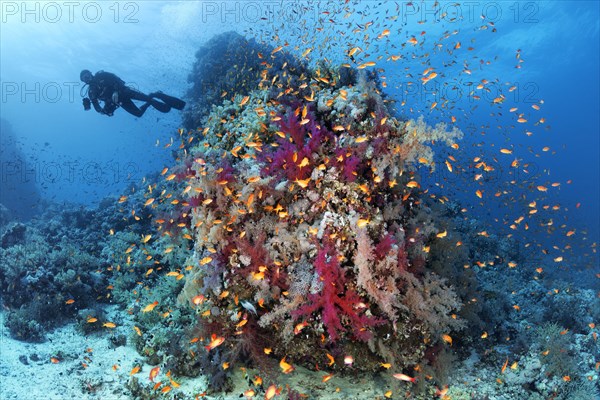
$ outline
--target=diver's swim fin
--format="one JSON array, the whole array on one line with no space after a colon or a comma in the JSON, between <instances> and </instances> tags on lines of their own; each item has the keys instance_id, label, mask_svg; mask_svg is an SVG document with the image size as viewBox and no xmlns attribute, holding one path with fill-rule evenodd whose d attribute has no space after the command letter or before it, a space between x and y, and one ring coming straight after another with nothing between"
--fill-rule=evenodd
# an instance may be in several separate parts
<instances>
[{"instance_id":1,"label":"diver's swim fin","mask_svg":"<svg viewBox=\"0 0 600 400\"><path fill-rule=\"evenodd\" d=\"M155 92L157 93L153 93L149 96L154 97L155 97L159 99L165 103L169 105L169 106L178 110L182 110L185 106L186 102L180 99L165 94L161 92Z\"/></svg>"}]
</instances>

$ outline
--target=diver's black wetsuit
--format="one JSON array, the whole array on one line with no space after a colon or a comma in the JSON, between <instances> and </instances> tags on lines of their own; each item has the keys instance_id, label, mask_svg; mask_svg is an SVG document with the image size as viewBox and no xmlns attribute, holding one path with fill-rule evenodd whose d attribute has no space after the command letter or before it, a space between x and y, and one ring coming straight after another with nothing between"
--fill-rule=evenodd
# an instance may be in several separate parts
<instances>
[{"instance_id":1,"label":"diver's black wetsuit","mask_svg":"<svg viewBox=\"0 0 600 400\"><path fill-rule=\"evenodd\" d=\"M99 71L87 82L89 85L88 93L89 101L97 112L105 115L112 116L115 110L120 106L134 116L141 117L145 112L147 108L151 105L160 112L166 113L170 111L172 107L181 110L186 105L183 101L159 92L147 95L141 92L127 86L124 81L114 74L107 72ZM139 108L132 100L138 100L146 102ZM99 105L101 101L105 104L103 106ZM162 101L155 100L155 97Z\"/></svg>"}]
</instances>

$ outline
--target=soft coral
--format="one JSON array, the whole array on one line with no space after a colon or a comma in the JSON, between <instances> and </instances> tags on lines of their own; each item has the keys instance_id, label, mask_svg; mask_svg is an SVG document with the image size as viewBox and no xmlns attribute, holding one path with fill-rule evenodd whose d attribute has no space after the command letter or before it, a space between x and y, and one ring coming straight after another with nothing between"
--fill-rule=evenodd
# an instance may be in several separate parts
<instances>
[{"instance_id":1,"label":"soft coral","mask_svg":"<svg viewBox=\"0 0 600 400\"><path fill-rule=\"evenodd\" d=\"M335 165L341 170L343 179L348 183L354 182L359 174L359 169L361 162L361 158L357 154L353 154L353 151L347 148L340 147L335 150L334 166Z\"/></svg>"},{"instance_id":2,"label":"soft coral","mask_svg":"<svg viewBox=\"0 0 600 400\"><path fill-rule=\"evenodd\" d=\"M337 252L332 241L325 241L324 246L320 248L315 261L315 268L323 284L322 292L309 294L309 303L294 311L292 315L296 319L302 316L310 316L313 312L321 310L322 320L329 334L331 341L339 339L339 332L346 331L339 316L343 316L350 326L350 330L356 338L365 341L371 337L371 333L366 328L382 323L377 318L367 316L363 312L365 306L360 297L354 290L346 288L346 281L343 270L339 264Z\"/></svg>"},{"instance_id":3,"label":"soft coral","mask_svg":"<svg viewBox=\"0 0 600 400\"><path fill-rule=\"evenodd\" d=\"M315 154L319 153L322 148L334 141L334 135L323 126L317 123L309 105L303 123L296 113L290 109L286 115L280 116L279 126L285 137L278 137L277 150L263 155L260 160L264 162L263 173L280 178L285 177L288 181L304 180L310 177L314 167L315 159Z\"/></svg>"},{"instance_id":4,"label":"soft coral","mask_svg":"<svg viewBox=\"0 0 600 400\"><path fill-rule=\"evenodd\" d=\"M290 181L307 179L310 175L313 167L310 167L311 155L310 149L305 145L305 141L309 136L306 127L300 124L296 115L289 109L287 115L283 116L279 122L280 129L285 134L284 138L278 137L278 147L275 152L266 154L266 164L263 169L263 173L276 176L280 178L284 177ZM300 166L302 162L305 158L310 162L306 165Z\"/></svg>"},{"instance_id":5,"label":"soft coral","mask_svg":"<svg viewBox=\"0 0 600 400\"><path fill-rule=\"evenodd\" d=\"M234 241L241 254L250 257L250 264L246 267L240 270L239 274L245 277L252 273L258 272L262 265L267 267L264 277L268 280L271 286L277 287L282 291L289 290L289 285L287 279L287 273L274 264L267 250L263 244L266 242L266 234L261 231L253 243L245 238L239 238Z\"/></svg>"},{"instance_id":6,"label":"soft coral","mask_svg":"<svg viewBox=\"0 0 600 400\"><path fill-rule=\"evenodd\" d=\"M312 170L311 163L311 155L306 147L298 146L289 142L283 142L275 153L271 155L266 165L262 170L265 175L275 176L279 178L285 177L288 181L301 180L310 177ZM308 164L300 166L305 157L308 161Z\"/></svg>"}]
</instances>

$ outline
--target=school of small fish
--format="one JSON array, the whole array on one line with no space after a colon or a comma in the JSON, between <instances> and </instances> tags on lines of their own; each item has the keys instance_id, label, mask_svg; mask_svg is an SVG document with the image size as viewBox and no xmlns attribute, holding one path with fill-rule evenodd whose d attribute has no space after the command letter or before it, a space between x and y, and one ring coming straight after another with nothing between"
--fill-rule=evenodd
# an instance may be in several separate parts
<instances>
[{"instance_id":1,"label":"school of small fish","mask_svg":"<svg viewBox=\"0 0 600 400\"><path fill-rule=\"evenodd\" d=\"M345 68L378 70L383 86L398 94L397 112L415 115L426 115L432 120L465 127L478 105L490 110L489 117L502 125L500 129L509 133L502 144L498 145L493 124L475 127L476 136L462 144L453 143L438 161L445 166L444 173L432 175L433 183L426 186L415 174L403 184L406 188L420 192L443 204L452 198L471 198L461 212L475 216L486 213L492 206L501 208L504 214L490 221L490 228L478 234L487 237L492 230L523 239L525 248L552 259L557 265L566 266L581 248L570 239L578 239L577 243L586 243L586 231L571 224L567 212L572 211L558 200L560 191L567 190L571 181L553 181L548 170L533 171L531 159L539 159L552 150L549 146L527 145L522 136L543 136L548 127L543 111L544 100L539 99L527 109L513 101L510 95L522 89L513 82L504 82L490 75L495 61L478 56L476 40L458 29L428 32L426 21L418 21L423 29L411 30L400 20L407 7L420 7L417 3L363 3L347 1L327 4L337 13L322 12L312 28L306 25L302 34L292 42L284 24L268 34L271 54L260 54L267 62L278 53L287 52L306 60L326 59L329 54ZM157 190L157 184L148 184L143 205L131 209L130 214L137 220L161 204L190 205L190 196L201 194L191 185L186 185L179 193ZM225 219L211 221L214 226L228 227L238 216L254 213L260 192L234 194L228 187L227 176L218 182L229 196L238 196L235 210ZM263 308L264 299L240 302L234 291L222 290L218 298L230 300L241 308L236 317L236 332L243 334L248 318ZM467 87L470 107L442 95L424 102L412 102L410 92L413 88L432 89L445 93L454 85ZM392 388L397 392L399 387L407 390L424 376L416 369L412 372L396 370L394 364L381 362L382 371L403 385ZM274 383L263 389L261 376L256 375L252 386L240 395L249 400L261 394L266 400L278 397L284 390ZM155 219L159 235L194 240L192 234L178 234L185 225L182 220ZM144 249L159 239L154 232L147 232L123 251L127 260L134 251L144 251L150 260L153 256ZM324 365L331 367L336 363L348 370L361 361L350 354L327 354ZM208 353L227 345L231 338L213 334L207 338L194 338ZM210 132L204 127L198 129L197 136L183 130L178 131L182 150ZM149 380L164 394L179 386L168 374L170 385L154 382L162 369L158 366L149 371ZM157 300L139 306L140 313L169 315L168 307ZM250 275L258 286L281 266L263 266ZM183 266L165 273L168 279L186 279L193 266ZM284 355L279 361L279 372L288 375L296 371L292 361ZM306 189L315 184L311 176L291 182L290 190ZM177 181L178 173L171 167L165 167L160 174L166 182ZM294 336L302 337L309 326L309 322L301 321L291 327ZM430 175L432 164L422 156L417 161L421 175ZM241 108L251 105L251 96L231 96L231 101ZM482 19L478 34L493 34L496 30L494 24ZM281 204L274 204L266 211L276 213L283 221L289 214ZM293 161L298 169L309 167L310 159L294 153ZM217 257L215 248L198 261L200 266L210 265ZM524 52L515 48L514 67L520 70L524 65ZM356 218L356 228L367 228L372 222L367 214ZM428 6L438 18L452 19L443 13L438 1ZM191 306L201 308L208 298L199 294L191 298ZM244 149L239 145L228 152L235 158L249 157ZM501 376L509 368L515 370L519 365L506 359L498 371ZM331 371L323 371L321 384L332 384L336 375ZM261 151L264 144L249 137L245 146ZM498 170L506 173L506 181L487 183ZM444 346L453 347L453 337L443 332L439 339ZM258 174L247 177L247 184L258 184L267 177ZM306 107L297 111L301 125L309 123ZM204 197L200 204L205 207L220 202L220 198ZM590 242L583 251L588 255L596 254L598 245ZM258 116L275 118L263 107L253 110ZM447 399L448 385L436 391L436 397ZM449 231L436 232L436 240L449 240ZM247 30L249 36L263 37L258 27ZM342 135L350 126L336 125L332 130ZM112 330L118 326L113 321L103 321L101 326ZM279 89L284 76L275 76L272 85ZM354 138L356 143L367 143L370 137L362 136ZM474 260L474 266L484 267L490 260ZM515 261L506 260L507 268L521 268ZM386 388L381 394L386 398L392 398L394 392ZM130 375L137 375L141 369L138 364L130 370ZM151 268L142 273L147 277L159 271ZM128 196L118 198L118 204L128 204ZM64 305L73 305L77 300L68 297ZM314 92L304 98L308 102L315 101ZM95 324L99 319L89 316L86 323ZM534 231L545 238L536 243ZM210 317L209 309L201 313L201 318ZM141 329L134 325L135 334L142 336ZM201 167L206 163L198 158L195 163ZM484 330L480 337L484 341L489 335ZM162 257L175 250L167 247ZM278 130L277 135L285 139L286 134ZM360 189L367 193L371 189L366 185ZM516 304L512 306L517 313L522 308ZM265 347L264 354L270 354L273 350ZM535 271L540 275L544 270L539 266ZM222 368L229 369L229 363L223 363ZM379 123L382 127L387 121L383 118ZM328 83L324 76L319 82ZM164 147L176 144L173 140ZM442 53L447 56L434 58Z\"/></svg>"}]
</instances>

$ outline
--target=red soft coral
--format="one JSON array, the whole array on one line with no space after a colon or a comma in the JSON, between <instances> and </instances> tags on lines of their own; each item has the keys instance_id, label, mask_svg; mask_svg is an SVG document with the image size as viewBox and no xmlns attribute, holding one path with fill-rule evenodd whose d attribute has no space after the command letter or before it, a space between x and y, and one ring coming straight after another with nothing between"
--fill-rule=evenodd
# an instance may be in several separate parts
<instances>
[{"instance_id":1,"label":"red soft coral","mask_svg":"<svg viewBox=\"0 0 600 400\"><path fill-rule=\"evenodd\" d=\"M327 147L335 142L335 135L317 122L309 104L306 114L301 117L290 108L285 115L280 115L279 126L283 135L277 137L277 149L271 152L262 153L257 157L263 164L262 175L274 176L279 180L284 178L291 182L308 179L311 175L320 154L328 153ZM353 156L346 160L345 167L347 181L352 182L357 178L353 173L359 164L360 159ZM296 110L299 110L300 105L296 105Z\"/></svg>"},{"instance_id":2,"label":"red soft coral","mask_svg":"<svg viewBox=\"0 0 600 400\"><path fill-rule=\"evenodd\" d=\"M243 268L238 272L243 276L247 276L252 273L258 273L261 266L268 267L265 272L264 277L272 286L278 287L281 291L285 291L289 289L288 278L287 273L274 264L267 250L263 245L266 241L266 234L263 232L252 242L244 238L238 238L235 242L241 254L250 257L250 263L248 267Z\"/></svg>"},{"instance_id":3,"label":"red soft coral","mask_svg":"<svg viewBox=\"0 0 600 400\"><path fill-rule=\"evenodd\" d=\"M374 252L377 261L381 261L390 251L392 247L392 245L396 242L393 236L388 232L379 243L375 246ZM403 248L401 253L404 253ZM400 262L400 255L399 260Z\"/></svg>"},{"instance_id":4,"label":"red soft coral","mask_svg":"<svg viewBox=\"0 0 600 400\"><path fill-rule=\"evenodd\" d=\"M279 147L277 151L272 154L266 161L266 165L263 169L263 175L275 176L279 178L285 178L290 181L307 179L311 174L312 170L311 161L311 155L307 147L296 147L296 145L289 142L283 142ZM303 163L304 158L308 159L308 163Z\"/></svg>"},{"instance_id":5,"label":"red soft coral","mask_svg":"<svg viewBox=\"0 0 600 400\"><path fill-rule=\"evenodd\" d=\"M332 342L337 340L342 332L348 330L359 340L366 341L371 337L371 333L367 328L377 325L384 322L364 314L365 305L361 298L354 290L346 288L345 272L340 266L338 259L338 254L332 242L326 241L324 246L320 248L315 261L315 268L323 284L321 292L315 294L311 293L308 297L309 302L292 313L293 317L297 319L302 316L309 316L314 312L321 310L321 317ZM349 327L343 327L341 316Z\"/></svg>"},{"instance_id":6,"label":"red soft coral","mask_svg":"<svg viewBox=\"0 0 600 400\"><path fill-rule=\"evenodd\" d=\"M350 183L355 181L358 175L358 170L360 166L361 162L361 158L355 154L354 155L352 150L347 148L340 147L335 150L335 157L332 161L340 170L342 172L342 176L346 182Z\"/></svg>"},{"instance_id":7,"label":"red soft coral","mask_svg":"<svg viewBox=\"0 0 600 400\"><path fill-rule=\"evenodd\" d=\"M260 158L264 165L262 173L265 175L274 176L279 179L284 178L290 181L307 179L310 175L313 169L311 152L310 147L304 143L310 136L305 125L302 125L295 114L290 109L286 116L281 117L279 125L285 137L278 137L278 145L277 150L271 153L267 153Z\"/></svg>"},{"instance_id":8,"label":"red soft coral","mask_svg":"<svg viewBox=\"0 0 600 400\"><path fill-rule=\"evenodd\" d=\"M175 174L175 180L178 182L194 177L197 174L193 167L193 160L191 156L187 156L179 162L173 169L173 173Z\"/></svg>"},{"instance_id":9,"label":"red soft coral","mask_svg":"<svg viewBox=\"0 0 600 400\"><path fill-rule=\"evenodd\" d=\"M303 147L305 143L305 139L308 138L307 132L304 126L300 124L297 116L290 110L284 118L279 121L279 125L282 131L290 136L297 148Z\"/></svg>"}]
</instances>

